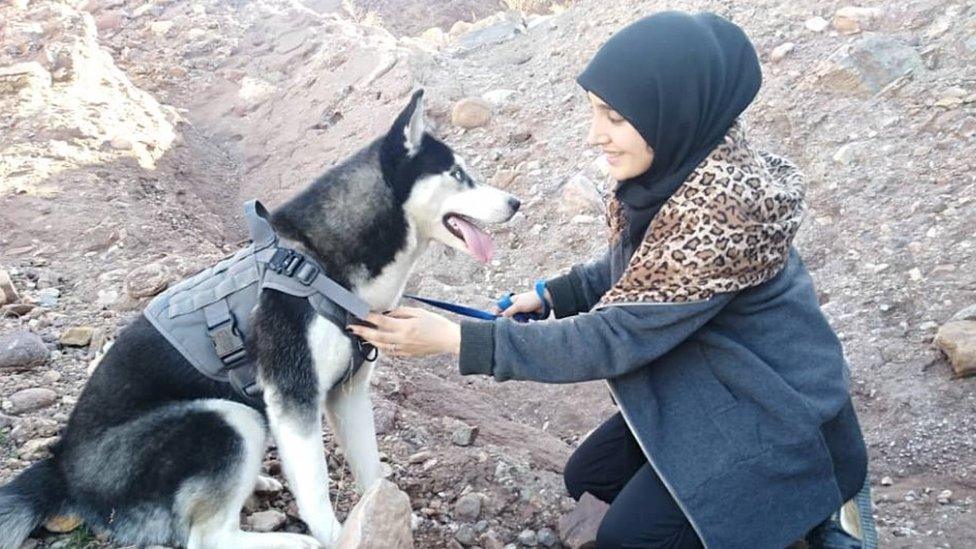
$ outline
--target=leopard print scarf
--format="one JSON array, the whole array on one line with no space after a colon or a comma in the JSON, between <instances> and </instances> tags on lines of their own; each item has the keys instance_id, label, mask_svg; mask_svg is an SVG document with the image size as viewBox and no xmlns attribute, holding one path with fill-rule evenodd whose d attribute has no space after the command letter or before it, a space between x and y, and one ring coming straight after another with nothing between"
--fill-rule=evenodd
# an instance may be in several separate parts
<instances>
[{"instance_id":1,"label":"leopard print scarf","mask_svg":"<svg viewBox=\"0 0 976 549\"><path fill-rule=\"evenodd\" d=\"M755 150L747 141L741 123L735 122L725 138L689 176L650 222L643 241L630 260L628 266L617 282L601 299L599 306L657 302L674 303L707 300L716 294L741 290L761 284L776 275L785 265L791 244L804 212L805 179L796 167L785 159ZM612 198L608 208L611 245L619 239L626 226L620 205Z\"/></svg>"}]
</instances>

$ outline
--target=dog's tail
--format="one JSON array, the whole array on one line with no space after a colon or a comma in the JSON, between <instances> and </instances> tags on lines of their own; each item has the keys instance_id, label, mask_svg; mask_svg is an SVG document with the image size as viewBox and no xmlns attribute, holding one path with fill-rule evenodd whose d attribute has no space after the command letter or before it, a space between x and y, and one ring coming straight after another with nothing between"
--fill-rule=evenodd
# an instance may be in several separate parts
<instances>
[{"instance_id":1,"label":"dog's tail","mask_svg":"<svg viewBox=\"0 0 976 549\"><path fill-rule=\"evenodd\" d=\"M65 483L53 459L49 458L33 464L7 485L0 487L0 549L18 549L33 530L42 523L62 510L68 498Z\"/></svg>"}]
</instances>

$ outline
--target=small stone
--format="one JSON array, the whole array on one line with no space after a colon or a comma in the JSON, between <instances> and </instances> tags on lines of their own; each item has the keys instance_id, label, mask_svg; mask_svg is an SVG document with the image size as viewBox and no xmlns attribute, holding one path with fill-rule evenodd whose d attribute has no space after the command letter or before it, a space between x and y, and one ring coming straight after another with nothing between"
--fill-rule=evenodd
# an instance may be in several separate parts
<instances>
[{"instance_id":1,"label":"small stone","mask_svg":"<svg viewBox=\"0 0 976 549\"><path fill-rule=\"evenodd\" d=\"M58 441L59 437L55 436L50 437L34 439L27 442L18 450L19 458L28 461L32 461L43 458L48 456L50 447Z\"/></svg>"},{"instance_id":2,"label":"small stone","mask_svg":"<svg viewBox=\"0 0 976 549\"><path fill-rule=\"evenodd\" d=\"M976 321L967 320L951 321L943 325L938 331L933 343L946 354L955 371L956 377L964 377L976 375Z\"/></svg>"},{"instance_id":3,"label":"small stone","mask_svg":"<svg viewBox=\"0 0 976 549\"><path fill-rule=\"evenodd\" d=\"M890 486L893 484L893 480L890 476L886 476L881 479L881 485L884 486Z\"/></svg>"},{"instance_id":4,"label":"small stone","mask_svg":"<svg viewBox=\"0 0 976 549\"><path fill-rule=\"evenodd\" d=\"M157 21L150 24L150 29L152 33L158 36L165 36L172 28L174 24L173 21L167 21Z\"/></svg>"},{"instance_id":5,"label":"small stone","mask_svg":"<svg viewBox=\"0 0 976 549\"><path fill-rule=\"evenodd\" d=\"M68 533L78 528L83 522L77 515L59 515L50 519L44 523L44 528L53 533Z\"/></svg>"},{"instance_id":6,"label":"small stone","mask_svg":"<svg viewBox=\"0 0 976 549\"><path fill-rule=\"evenodd\" d=\"M413 454L408 457L408 463L413 464L417 464L422 463L428 460L433 454L429 451L420 451Z\"/></svg>"},{"instance_id":7,"label":"small stone","mask_svg":"<svg viewBox=\"0 0 976 549\"><path fill-rule=\"evenodd\" d=\"M883 13L879 8L871 8L850 6L846 6L837 10L833 19L832 24L835 29L844 34L855 34L872 27L875 21L879 19Z\"/></svg>"},{"instance_id":8,"label":"small stone","mask_svg":"<svg viewBox=\"0 0 976 549\"><path fill-rule=\"evenodd\" d=\"M373 410L375 430L377 436L391 432L395 427L396 418L398 409L396 404L386 399L376 399L373 406Z\"/></svg>"},{"instance_id":9,"label":"small stone","mask_svg":"<svg viewBox=\"0 0 976 549\"><path fill-rule=\"evenodd\" d=\"M35 308L34 304L26 303L14 303L5 305L2 308L2 316L9 317L21 317L27 314Z\"/></svg>"},{"instance_id":10,"label":"small stone","mask_svg":"<svg viewBox=\"0 0 976 549\"><path fill-rule=\"evenodd\" d=\"M451 438L453 444L462 447L470 446L475 440L479 431L478 426L470 426L465 424L461 424L456 427L452 433Z\"/></svg>"},{"instance_id":11,"label":"small stone","mask_svg":"<svg viewBox=\"0 0 976 549\"><path fill-rule=\"evenodd\" d=\"M532 138L532 132L527 129L522 129L514 132L509 135L509 144L520 144L525 142Z\"/></svg>"},{"instance_id":12,"label":"small stone","mask_svg":"<svg viewBox=\"0 0 976 549\"><path fill-rule=\"evenodd\" d=\"M458 530L455 534L455 539L464 546L472 546L477 544L477 535L472 524L462 524L458 529Z\"/></svg>"},{"instance_id":13,"label":"small stone","mask_svg":"<svg viewBox=\"0 0 976 549\"><path fill-rule=\"evenodd\" d=\"M42 339L34 333L22 330L6 334L0 334L0 370L18 370L29 369L44 364L49 356L49 352Z\"/></svg>"},{"instance_id":14,"label":"small stone","mask_svg":"<svg viewBox=\"0 0 976 549\"><path fill-rule=\"evenodd\" d=\"M116 290L110 289L105 290L98 290L95 305L101 309L109 309L117 303L119 302L119 294Z\"/></svg>"},{"instance_id":15,"label":"small stone","mask_svg":"<svg viewBox=\"0 0 976 549\"><path fill-rule=\"evenodd\" d=\"M126 151L131 150L133 146L131 141L125 138L117 137L110 140L109 144L111 148L115 150Z\"/></svg>"},{"instance_id":16,"label":"small stone","mask_svg":"<svg viewBox=\"0 0 976 549\"><path fill-rule=\"evenodd\" d=\"M491 530L490 530L479 537L478 541L483 549L504 549L505 545L499 538L497 533Z\"/></svg>"},{"instance_id":17,"label":"small stone","mask_svg":"<svg viewBox=\"0 0 976 549\"><path fill-rule=\"evenodd\" d=\"M89 326L80 326L76 327L71 327L61 334L58 342L63 346L80 347L84 347L90 344L94 330L94 328Z\"/></svg>"},{"instance_id":18,"label":"small stone","mask_svg":"<svg viewBox=\"0 0 976 549\"><path fill-rule=\"evenodd\" d=\"M778 62L785 58L789 53L793 51L795 47L795 43L791 42L787 42L780 45L773 49L770 55L770 60L773 62Z\"/></svg>"},{"instance_id":19,"label":"small stone","mask_svg":"<svg viewBox=\"0 0 976 549\"><path fill-rule=\"evenodd\" d=\"M530 529L527 529L520 532L517 538L520 543L525 546L534 547L538 545L538 537L536 532Z\"/></svg>"},{"instance_id":20,"label":"small stone","mask_svg":"<svg viewBox=\"0 0 976 549\"><path fill-rule=\"evenodd\" d=\"M854 143L847 143L838 148L832 158L837 164L847 165L852 163L854 159Z\"/></svg>"},{"instance_id":21,"label":"small stone","mask_svg":"<svg viewBox=\"0 0 976 549\"><path fill-rule=\"evenodd\" d=\"M273 509L265 511L257 512L247 517L247 521L253 531L258 532L271 532L276 530L283 526L287 518L284 512Z\"/></svg>"},{"instance_id":22,"label":"small stone","mask_svg":"<svg viewBox=\"0 0 976 549\"><path fill-rule=\"evenodd\" d=\"M57 306L59 298L61 294L59 289L51 287L53 288L45 288L35 293L34 298L38 304L45 307L52 308Z\"/></svg>"},{"instance_id":23,"label":"small stone","mask_svg":"<svg viewBox=\"0 0 976 549\"><path fill-rule=\"evenodd\" d=\"M491 106L486 101L476 98L465 98L454 105L452 112L452 124L459 127L469 129L485 126L491 121Z\"/></svg>"},{"instance_id":24,"label":"small stone","mask_svg":"<svg viewBox=\"0 0 976 549\"><path fill-rule=\"evenodd\" d=\"M454 509L454 515L458 520L466 522L476 522L480 516L482 508L482 503L483 495L473 492L462 496L456 501Z\"/></svg>"},{"instance_id":25,"label":"small stone","mask_svg":"<svg viewBox=\"0 0 976 549\"><path fill-rule=\"evenodd\" d=\"M824 17L817 16L807 19L804 23L805 28L813 32L820 33L827 29L830 24Z\"/></svg>"},{"instance_id":26,"label":"small stone","mask_svg":"<svg viewBox=\"0 0 976 549\"><path fill-rule=\"evenodd\" d=\"M551 528L545 527L539 530L537 536L540 544L546 547L555 547L559 543L559 539L555 532Z\"/></svg>"},{"instance_id":27,"label":"small stone","mask_svg":"<svg viewBox=\"0 0 976 549\"><path fill-rule=\"evenodd\" d=\"M165 290L173 280L173 276L167 267L161 263L155 262L132 270L125 278L125 292L135 299L146 297L151 297Z\"/></svg>"},{"instance_id":28,"label":"small stone","mask_svg":"<svg viewBox=\"0 0 976 549\"><path fill-rule=\"evenodd\" d=\"M36 410L47 407L53 404L57 401L58 396L56 392L50 389L42 388L28 388L16 392L8 398L5 407L7 412L14 414L19 414Z\"/></svg>"},{"instance_id":29,"label":"small stone","mask_svg":"<svg viewBox=\"0 0 976 549\"><path fill-rule=\"evenodd\" d=\"M937 497L937 503L945 505L951 503L951 498L953 494L951 490L942 490Z\"/></svg>"},{"instance_id":30,"label":"small stone","mask_svg":"<svg viewBox=\"0 0 976 549\"><path fill-rule=\"evenodd\" d=\"M4 270L0 270L0 305L11 304L16 303L20 301L20 297L8 273Z\"/></svg>"},{"instance_id":31,"label":"small stone","mask_svg":"<svg viewBox=\"0 0 976 549\"><path fill-rule=\"evenodd\" d=\"M495 106L499 106L506 103L517 93L516 90L506 89L496 89L484 93L481 98L488 103Z\"/></svg>"}]
</instances>

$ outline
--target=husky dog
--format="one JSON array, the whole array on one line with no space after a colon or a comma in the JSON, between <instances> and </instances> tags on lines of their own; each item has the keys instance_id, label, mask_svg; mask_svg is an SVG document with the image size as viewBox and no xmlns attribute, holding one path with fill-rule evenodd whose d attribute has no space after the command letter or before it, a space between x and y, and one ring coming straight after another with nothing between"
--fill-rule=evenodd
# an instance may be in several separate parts
<instances>
[{"instance_id":1,"label":"husky dog","mask_svg":"<svg viewBox=\"0 0 976 549\"><path fill-rule=\"evenodd\" d=\"M56 514L77 513L90 526L125 544L168 544L199 548L296 548L334 546L342 529L331 506L321 421L323 407L361 491L380 478L381 470L368 391L373 363L366 362L349 380L341 381L356 345L347 331L317 314L306 299L268 289L262 293L247 335L248 349L256 356L264 405L247 406L227 385L204 377L142 316L125 328L97 366L82 393L52 457L37 462L0 490L0 549L16 549L37 525ZM282 241L316 260L334 280L380 311L392 309L400 298L413 266L433 239L487 262L492 254L491 238L474 224L509 221L521 204L511 195L474 181L461 158L425 130L421 90L416 93L387 133L314 181L309 187L273 212L270 222ZM239 512L252 490L278 486L276 481L259 475L269 427L277 445L285 476L312 537L287 533L250 533L239 529Z\"/></svg>"}]
</instances>

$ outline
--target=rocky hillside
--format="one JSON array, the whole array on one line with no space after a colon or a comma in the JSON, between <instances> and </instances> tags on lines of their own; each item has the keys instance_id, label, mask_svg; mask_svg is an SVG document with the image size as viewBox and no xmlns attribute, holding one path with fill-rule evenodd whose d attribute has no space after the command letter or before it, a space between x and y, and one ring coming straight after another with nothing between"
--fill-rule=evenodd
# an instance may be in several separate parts
<instances>
[{"instance_id":1,"label":"rocky hillside","mask_svg":"<svg viewBox=\"0 0 976 549\"><path fill-rule=\"evenodd\" d=\"M976 263L972 225L976 212L976 9L971 2L946 0L866 1L854 7L831 1L648 1L505 2L523 11L496 12L492 2L423 3L405 0L340 1L16 0L0 5L0 336L0 481L44 455L68 417L94 352L163 287L235 249L245 237L239 210L242 200L255 196L273 206L385 129L415 86L426 87L434 131L462 152L485 179L520 196L526 204L512 222L493 231L499 253L488 267L439 247L429 252L408 290L483 307L505 290L522 288L596 253L603 244L603 175L584 142L589 110L573 78L608 34L637 17L665 8L715 11L740 23L754 40L764 65L765 83L759 99L746 115L753 137L767 149L793 158L809 175L811 209L797 243L817 284L821 302L846 346L852 373L852 390L869 445L877 521L884 547L968 547L976 536L976 387L973 380L976 332ZM577 546L580 538L558 473L575 444L614 410L603 385L554 386L460 378L449 360L385 360L373 386L382 451L392 480L410 496L417 547ZM287 490L252 501L243 516L249 527L303 530ZM331 456L335 499L343 516L356 500L340 454ZM67 535L38 531L32 546L109 546L79 529ZM281 469L273 451L265 465L275 475Z\"/></svg>"}]
</instances>

